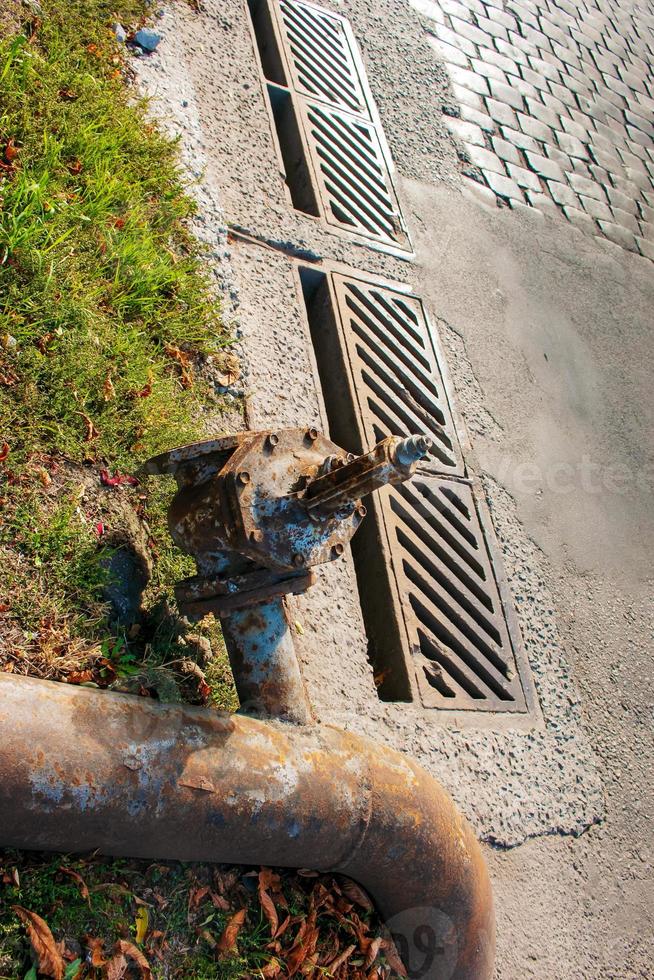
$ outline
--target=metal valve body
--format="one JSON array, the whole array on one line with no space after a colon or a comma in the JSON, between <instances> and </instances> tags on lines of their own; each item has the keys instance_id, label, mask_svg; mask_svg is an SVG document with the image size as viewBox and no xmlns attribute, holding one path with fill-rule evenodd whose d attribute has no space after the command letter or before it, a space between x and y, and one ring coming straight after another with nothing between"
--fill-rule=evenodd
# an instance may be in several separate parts
<instances>
[{"instance_id":1,"label":"metal valve body","mask_svg":"<svg viewBox=\"0 0 654 980\"><path fill-rule=\"evenodd\" d=\"M338 558L366 515L361 497L387 484L408 480L432 444L424 436L388 437L363 456L352 456L313 428L258 432L245 432L176 449L149 460L144 469L150 474L174 474L179 487L168 512L171 535L180 547L195 558L199 574L176 585L176 596L181 613L195 619L210 613L220 616L239 696L258 711L306 720L310 714L294 652L282 596L305 591L313 582L311 567ZM305 702L299 713L293 709L293 699Z\"/></svg>"}]
</instances>

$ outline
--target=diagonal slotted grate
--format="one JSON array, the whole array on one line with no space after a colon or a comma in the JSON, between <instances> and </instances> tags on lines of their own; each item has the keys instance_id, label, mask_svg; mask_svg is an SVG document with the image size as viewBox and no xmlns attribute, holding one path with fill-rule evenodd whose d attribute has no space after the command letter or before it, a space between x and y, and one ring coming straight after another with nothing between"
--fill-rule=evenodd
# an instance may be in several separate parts
<instances>
[{"instance_id":1,"label":"diagonal slotted grate","mask_svg":"<svg viewBox=\"0 0 654 980\"><path fill-rule=\"evenodd\" d=\"M364 443L371 444L390 435L404 436L415 434L429 435L433 441L433 450L427 467L441 472L463 474L463 464L450 407L422 305L415 297L369 282L334 274L335 293L354 379L354 389L365 428Z\"/></svg>"},{"instance_id":2,"label":"diagonal slotted grate","mask_svg":"<svg viewBox=\"0 0 654 980\"><path fill-rule=\"evenodd\" d=\"M398 205L379 138L374 126L369 122L313 102L304 102L305 127L318 181L326 208L326 219L329 223L392 243L406 241Z\"/></svg>"},{"instance_id":3,"label":"diagonal slotted grate","mask_svg":"<svg viewBox=\"0 0 654 980\"><path fill-rule=\"evenodd\" d=\"M467 484L434 478L417 477L409 484L391 489L384 508L392 541L393 561L400 585L399 594L414 662L417 684L425 705L462 710L526 711L526 705L500 595L473 491Z\"/></svg>"},{"instance_id":4,"label":"diagonal slotted grate","mask_svg":"<svg viewBox=\"0 0 654 980\"><path fill-rule=\"evenodd\" d=\"M328 102L335 107L370 117L370 112L353 52L354 45L348 30L349 26L344 19L325 10L296 0L281 0L279 7L295 87L299 92Z\"/></svg>"},{"instance_id":5,"label":"diagonal slotted grate","mask_svg":"<svg viewBox=\"0 0 654 980\"><path fill-rule=\"evenodd\" d=\"M536 698L483 491L471 478L459 441L444 377L438 337L430 327L422 302L401 287L345 271L299 270L331 434L339 444L356 453L388 435L426 434L433 439L434 450L409 483L383 489L366 501L370 513L351 542L360 600L379 697L385 701L421 701L424 707L461 712L493 712L512 717L536 711Z\"/></svg>"},{"instance_id":6,"label":"diagonal slotted grate","mask_svg":"<svg viewBox=\"0 0 654 980\"><path fill-rule=\"evenodd\" d=\"M320 218L328 225L391 251L408 252L411 247L392 179L392 162L379 117L370 93L363 64L349 23L344 17L300 0L247 0L290 201L299 210Z\"/></svg>"}]
</instances>

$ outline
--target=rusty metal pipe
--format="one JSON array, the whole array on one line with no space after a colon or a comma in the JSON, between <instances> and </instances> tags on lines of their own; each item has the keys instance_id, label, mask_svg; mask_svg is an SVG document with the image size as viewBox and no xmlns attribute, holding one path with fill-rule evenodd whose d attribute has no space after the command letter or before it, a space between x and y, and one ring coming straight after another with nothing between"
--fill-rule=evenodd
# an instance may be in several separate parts
<instances>
[{"instance_id":1,"label":"rusty metal pipe","mask_svg":"<svg viewBox=\"0 0 654 980\"><path fill-rule=\"evenodd\" d=\"M312 722L312 714L295 650L286 609L282 598L278 598L234 611L221 617L221 624L242 712L259 716L279 718L301 724Z\"/></svg>"},{"instance_id":2,"label":"rusty metal pipe","mask_svg":"<svg viewBox=\"0 0 654 980\"><path fill-rule=\"evenodd\" d=\"M0 845L77 852L97 849L108 855L302 867L342 872L367 888L393 932L411 976L425 980L485 980L492 975L494 928L492 897L483 858L472 831L441 786L410 760L388 749L328 726L296 726L180 705L161 704L133 697L0 674Z\"/></svg>"}]
</instances>

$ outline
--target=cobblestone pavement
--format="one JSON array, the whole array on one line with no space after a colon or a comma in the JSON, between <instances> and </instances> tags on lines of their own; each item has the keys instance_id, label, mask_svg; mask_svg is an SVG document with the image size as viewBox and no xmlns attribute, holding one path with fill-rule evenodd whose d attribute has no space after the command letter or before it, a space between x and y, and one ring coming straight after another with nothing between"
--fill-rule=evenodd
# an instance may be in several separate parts
<instances>
[{"instance_id":1,"label":"cobblestone pavement","mask_svg":"<svg viewBox=\"0 0 654 980\"><path fill-rule=\"evenodd\" d=\"M501 204L534 207L542 211L559 212L589 235L602 236L623 247L654 260L654 8L650 3L576 0L410 0L415 9L424 16L431 43L447 64L456 103L444 107L447 125L460 143L459 156L473 192Z\"/></svg>"}]
</instances>

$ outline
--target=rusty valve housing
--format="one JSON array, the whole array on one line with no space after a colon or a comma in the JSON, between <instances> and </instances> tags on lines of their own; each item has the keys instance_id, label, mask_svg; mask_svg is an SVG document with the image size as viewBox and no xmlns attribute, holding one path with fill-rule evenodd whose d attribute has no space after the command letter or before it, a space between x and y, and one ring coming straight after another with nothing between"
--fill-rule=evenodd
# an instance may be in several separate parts
<instances>
[{"instance_id":1,"label":"rusty valve housing","mask_svg":"<svg viewBox=\"0 0 654 980\"><path fill-rule=\"evenodd\" d=\"M430 440L422 436L388 437L362 456L352 456L314 428L256 432L245 432L176 449L149 460L145 472L174 474L180 488L168 511L171 536L181 548L195 557L199 575L178 584L177 597L182 613L196 617L213 610L218 616L277 596L304 591L313 581L310 567L339 558L367 512L360 498L384 485L408 480L430 447Z\"/></svg>"}]
</instances>

